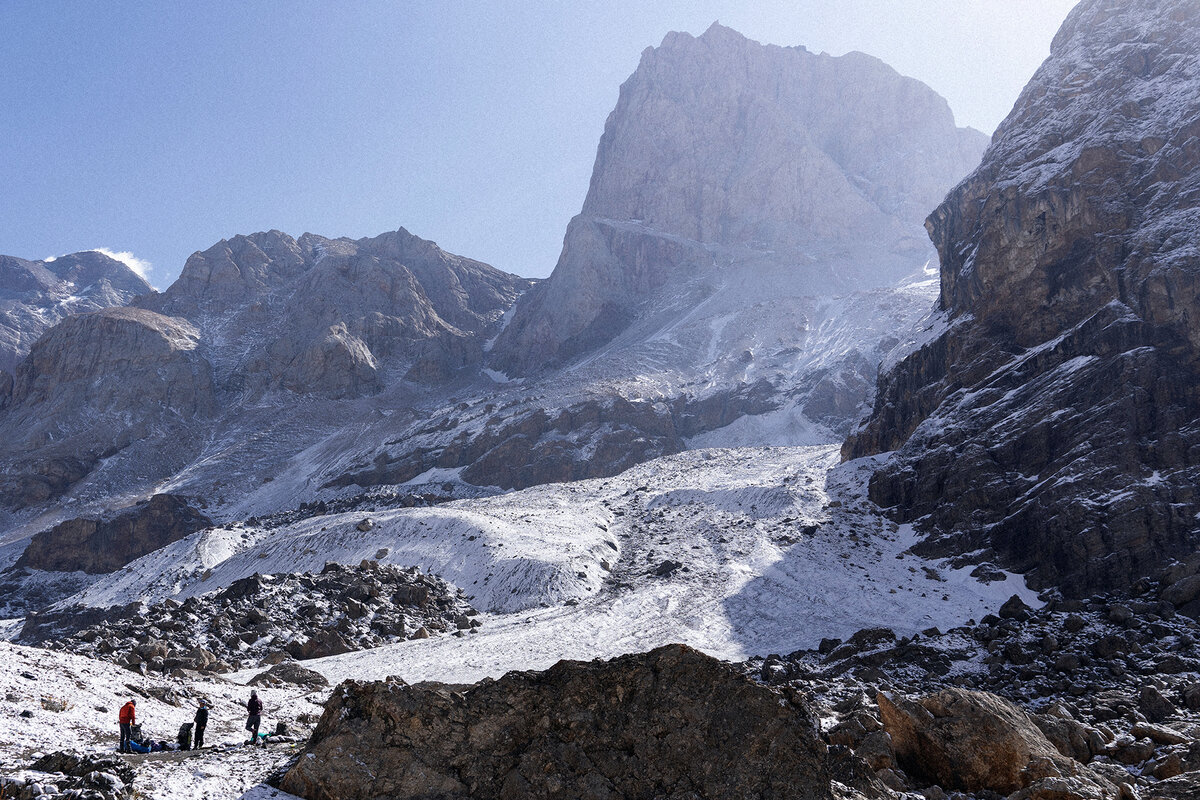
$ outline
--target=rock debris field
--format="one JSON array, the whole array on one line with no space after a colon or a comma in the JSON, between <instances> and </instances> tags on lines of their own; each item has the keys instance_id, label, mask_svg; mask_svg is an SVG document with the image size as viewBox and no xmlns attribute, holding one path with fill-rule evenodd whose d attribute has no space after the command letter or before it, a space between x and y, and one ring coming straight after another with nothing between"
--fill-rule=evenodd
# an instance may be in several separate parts
<instances>
[{"instance_id":1,"label":"rock debris field","mask_svg":"<svg viewBox=\"0 0 1200 800\"><path fill-rule=\"evenodd\" d=\"M219 591L178 601L167 599L149 606L139 603L113 609L68 609L30 617L19 640L111 661L141 673L189 670L222 673L293 659L302 660L346 653L410 639L422 639L449 632L463 635L479 626L476 613L460 591L437 576L365 560L356 567L331 563L318 573L248 576Z\"/></svg>"}]
</instances>

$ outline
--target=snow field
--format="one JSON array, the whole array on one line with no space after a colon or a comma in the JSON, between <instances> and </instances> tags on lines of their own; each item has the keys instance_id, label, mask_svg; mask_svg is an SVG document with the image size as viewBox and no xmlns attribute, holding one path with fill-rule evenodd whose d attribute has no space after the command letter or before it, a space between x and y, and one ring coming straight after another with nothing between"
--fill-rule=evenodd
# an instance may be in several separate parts
<instances>
[{"instance_id":1,"label":"snow field","mask_svg":"<svg viewBox=\"0 0 1200 800\"><path fill-rule=\"evenodd\" d=\"M694 451L649 462L611 479L547 487L463 504L498 512L533 514L538 504L548 504L557 511L537 513L547 541L566 542L580 529L579 519L609 518L607 537L616 543L600 589L546 608L544 595L523 596L521 611L487 613L480 628L466 636L406 642L305 663L335 681L346 677L376 679L395 674L409 681L471 682L515 669L543 669L564 658L593 659L646 650L670 642L684 642L729 661L816 646L823 637L845 638L863 627L886 626L906 635L932 626L951 627L993 611L1014 592L1034 606L1038 601L1017 576L983 585L967 573L907 554L915 533L884 520L862 497L870 464L849 464L835 469L837 447L818 447Z\"/></svg>"},{"instance_id":2,"label":"snow field","mask_svg":"<svg viewBox=\"0 0 1200 800\"><path fill-rule=\"evenodd\" d=\"M187 753L169 752L127 757L138 767L137 788L141 797L168 800L247 797L266 798L277 790L259 785L263 776L295 752L291 745L280 744L261 749L238 746L247 736L244 731L246 688L218 678L161 679L145 677L103 661L0 642L0 719L0 774L17 775L40 754L61 750L115 752L119 741L118 710L129 698L137 700L137 718L150 738L173 742L181 724L192 721L198 699L204 697L212 704L204 751ZM325 692L308 694L297 688L259 688L265 707L263 731L271 731L277 721L285 721L295 731L299 714L320 715ZM176 706L160 698L172 697L182 705ZM33 712L31 717L21 717L23 711Z\"/></svg>"}]
</instances>

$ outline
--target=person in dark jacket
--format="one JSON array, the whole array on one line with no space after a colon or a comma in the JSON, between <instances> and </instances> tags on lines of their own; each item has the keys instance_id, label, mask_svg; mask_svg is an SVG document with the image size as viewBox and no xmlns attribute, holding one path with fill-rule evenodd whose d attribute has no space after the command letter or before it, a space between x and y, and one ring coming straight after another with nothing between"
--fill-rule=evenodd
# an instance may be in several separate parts
<instances>
[{"instance_id":1,"label":"person in dark jacket","mask_svg":"<svg viewBox=\"0 0 1200 800\"><path fill-rule=\"evenodd\" d=\"M120 741L119 752L124 753L133 752L130 747L130 743L132 736L132 728L136 721L135 700L130 699L119 711Z\"/></svg>"},{"instance_id":2,"label":"person in dark jacket","mask_svg":"<svg viewBox=\"0 0 1200 800\"><path fill-rule=\"evenodd\" d=\"M199 749L203 747L203 738L208 719L208 705L206 700L201 699L197 710L194 717L195 730L194 731L194 748Z\"/></svg>"},{"instance_id":3,"label":"person in dark jacket","mask_svg":"<svg viewBox=\"0 0 1200 800\"><path fill-rule=\"evenodd\" d=\"M250 733L250 739L249 744L253 745L258 742L258 733L261 722L261 716L263 709L263 705L261 701L258 697L256 691L252 690L250 698L247 703L248 719L247 718L246 728Z\"/></svg>"}]
</instances>

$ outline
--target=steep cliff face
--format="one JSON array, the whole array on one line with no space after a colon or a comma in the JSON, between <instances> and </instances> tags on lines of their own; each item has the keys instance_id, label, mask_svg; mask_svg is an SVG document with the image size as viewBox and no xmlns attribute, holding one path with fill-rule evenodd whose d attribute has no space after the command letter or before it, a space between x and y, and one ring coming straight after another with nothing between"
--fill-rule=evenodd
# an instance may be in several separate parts
<instances>
[{"instance_id":1,"label":"steep cliff face","mask_svg":"<svg viewBox=\"0 0 1200 800\"><path fill-rule=\"evenodd\" d=\"M1041 584L1075 592L1126 585L1162 562L1196 548L1197 480L1200 476L1200 223L1200 5L1182 0L1156 0L1135 4L1106 0L1083 0L1053 41L1052 51L998 131L979 169L951 193L926 222L941 259L941 307L949 324L944 333L881 378L873 415L842 451L849 458L895 450L871 481L872 498L907 520L924 519L931 534L924 547L931 552L993 554Z\"/></svg>"},{"instance_id":2,"label":"steep cliff face","mask_svg":"<svg viewBox=\"0 0 1200 800\"><path fill-rule=\"evenodd\" d=\"M336 397L358 396L380 390L387 381L386 368L430 383L442 380L464 366L477 365L482 357L483 336L531 283L478 262L448 253L402 229L373 238L333 240L307 233L298 240L277 231L235 237L190 257L179 279L164 294L143 299L144 307L189 319L206 331L224 379L256 394L277 388Z\"/></svg>"},{"instance_id":3,"label":"steep cliff face","mask_svg":"<svg viewBox=\"0 0 1200 800\"><path fill-rule=\"evenodd\" d=\"M97 251L85 251L64 256L48 261L32 261L0 255L0 372L14 373L16 366L44 331L69 315L129 304L135 297L153 291L150 285L124 263Z\"/></svg>"},{"instance_id":4,"label":"steep cliff face","mask_svg":"<svg viewBox=\"0 0 1200 800\"><path fill-rule=\"evenodd\" d=\"M721 271L751 281L765 268L785 266L792 281L816 295L891 284L920 265L927 247L919 227L921 219L978 160L987 138L978 132L956 128L946 102L926 86L859 52L838 58L753 42L716 24L699 38L671 32L659 48L647 49L636 72L622 85L619 102L606 123L584 207L567 229L563 251L553 275L523 301L497 343L493 361L512 375L573 358L606 342L647 311L643 307L661 288Z\"/></svg>"},{"instance_id":5,"label":"steep cliff face","mask_svg":"<svg viewBox=\"0 0 1200 800\"><path fill-rule=\"evenodd\" d=\"M0 485L5 505L21 507L53 499L87 474L96 461L139 440L163 435L165 429L180 423L194 423L215 413L217 406L210 365L197 351L200 333L186 321L135 308L114 308L67 318L45 334L18 366L7 407L0 414L0 428L4 431Z\"/></svg>"}]
</instances>

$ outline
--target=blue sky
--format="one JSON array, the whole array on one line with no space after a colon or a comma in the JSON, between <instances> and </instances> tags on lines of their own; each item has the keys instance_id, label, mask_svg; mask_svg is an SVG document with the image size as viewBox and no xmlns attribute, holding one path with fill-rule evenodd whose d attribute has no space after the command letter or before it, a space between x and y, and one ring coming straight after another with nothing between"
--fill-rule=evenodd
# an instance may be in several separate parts
<instances>
[{"instance_id":1,"label":"blue sky","mask_svg":"<svg viewBox=\"0 0 1200 800\"><path fill-rule=\"evenodd\" d=\"M448 249L523 275L546 276L557 258L566 223L582 204L603 123L641 51L675 29L700 34L716 19L754 39L837 54L860 49L931 85L948 99L958 121L991 132L1042 59L1074 0L793 0L789 2L364 2L58 2L54 0L6 0L0 4L0 253L36 259L94 247L130 252L149 263L150 281L162 289L174 279L189 254L235 234L270 229L357 238L403 227Z\"/></svg>"}]
</instances>

